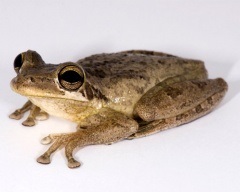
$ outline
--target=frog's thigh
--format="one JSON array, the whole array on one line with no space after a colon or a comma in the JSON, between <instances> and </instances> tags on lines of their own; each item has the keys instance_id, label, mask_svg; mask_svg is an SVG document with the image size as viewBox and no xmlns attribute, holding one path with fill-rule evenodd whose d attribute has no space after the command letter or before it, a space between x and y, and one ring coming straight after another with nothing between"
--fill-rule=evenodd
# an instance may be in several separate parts
<instances>
[{"instance_id":1,"label":"frog's thigh","mask_svg":"<svg viewBox=\"0 0 240 192\"><path fill-rule=\"evenodd\" d=\"M91 138L93 143L91 144L109 144L123 139L138 131L138 124L136 121L129 117L119 112L112 110L113 109L104 108L97 114L90 117L89 117L88 121L93 123L89 125L89 129L88 127L84 130L87 135Z\"/></svg>"},{"instance_id":2,"label":"frog's thigh","mask_svg":"<svg viewBox=\"0 0 240 192\"><path fill-rule=\"evenodd\" d=\"M133 138L146 136L157 132L163 130L177 126L194 120L208 113L221 101L227 90L227 83L223 79L219 78L218 79L208 80L191 80L177 83L164 87L157 87L144 95L139 101L136 105L134 111L134 115L146 122L143 126L140 126L139 131L131 137Z\"/></svg>"}]
</instances>

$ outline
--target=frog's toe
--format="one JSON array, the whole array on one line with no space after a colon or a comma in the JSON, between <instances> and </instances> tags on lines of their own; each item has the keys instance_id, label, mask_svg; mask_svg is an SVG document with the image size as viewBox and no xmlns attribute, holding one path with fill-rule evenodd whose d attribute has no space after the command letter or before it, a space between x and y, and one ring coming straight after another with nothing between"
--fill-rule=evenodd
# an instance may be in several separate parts
<instances>
[{"instance_id":1,"label":"frog's toe","mask_svg":"<svg viewBox=\"0 0 240 192\"><path fill-rule=\"evenodd\" d=\"M41 156L37 158L37 162L43 164L47 164L51 163L50 156L45 154L41 155Z\"/></svg>"},{"instance_id":2,"label":"frog's toe","mask_svg":"<svg viewBox=\"0 0 240 192\"><path fill-rule=\"evenodd\" d=\"M42 111L38 113L35 118L37 119L35 120L41 120L39 121L46 120L49 118L49 114L43 111Z\"/></svg>"},{"instance_id":3,"label":"frog's toe","mask_svg":"<svg viewBox=\"0 0 240 192\"><path fill-rule=\"evenodd\" d=\"M17 120L21 119L23 117L23 113L19 112L19 110L16 110L16 111L9 115L9 118Z\"/></svg>"},{"instance_id":4,"label":"frog's toe","mask_svg":"<svg viewBox=\"0 0 240 192\"><path fill-rule=\"evenodd\" d=\"M71 168L75 168L80 167L81 163L80 165L80 162L77 161L73 158L72 158L68 160L68 167Z\"/></svg>"},{"instance_id":5,"label":"frog's toe","mask_svg":"<svg viewBox=\"0 0 240 192\"><path fill-rule=\"evenodd\" d=\"M30 117L28 118L23 122L22 121L22 125L30 127L35 125L36 124L34 119Z\"/></svg>"},{"instance_id":6,"label":"frog's toe","mask_svg":"<svg viewBox=\"0 0 240 192\"><path fill-rule=\"evenodd\" d=\"M63 138L68 138L68 134L65 134L62 133L58 134L51 134L45 137L41 140L41 144L46 145L53 143L53 141L54 141L62 137Z\"/></svg>"},{"instance_id":7,"label":"frog's toe","mask_svg":"<svg viewBox=\"0 0 240 192\"><path fill-rule=\"evenodd\" d=\"M30 101L27 101L22 107L16 110L11 114L10 113L9 118L18 120L22 118L25 112L29 111L33 105Z\"/></svg>"},{"instance_id":8,"label":"frog's toe","mask_svg":"<svg viewBox=\"0 0 240 192\"><path fill-rule=\"evenodd\" d=\"M53 141L53 139L50 135L45 137L41 140L41 144L46 145L51 144Z\"/></svg>"}]
</instances>

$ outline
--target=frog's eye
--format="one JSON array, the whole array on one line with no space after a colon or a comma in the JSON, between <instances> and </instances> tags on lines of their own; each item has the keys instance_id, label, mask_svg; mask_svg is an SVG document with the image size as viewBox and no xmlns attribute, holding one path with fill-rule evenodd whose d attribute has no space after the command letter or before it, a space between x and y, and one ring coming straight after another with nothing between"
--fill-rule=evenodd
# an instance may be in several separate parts
<instances>
[{"instance_id":1,"label":"frog's eye","mask_svg":"<svg viewBox=\"0 0 240 192\"><path fill-rule=\"evenodd\" d=\"M82 85L84 81L84 76L82 70L76 66L72 66L67 66L62 69L59 73L58 78L59 82L63 88L67 90L72 91L79 89Z\"/></svg>"},{"instance_id":2,"label":"frog's eye","mask_svg":"<svg viewBox=\"0 0 240 192\"><path fill-rule=\"evenodd\" d=\"M14 69L18 75L19 72L21 67L22 67L23 61L23 54L19 54L19 56L18 54L14 61Z\"/></svg>"}]
</instances>

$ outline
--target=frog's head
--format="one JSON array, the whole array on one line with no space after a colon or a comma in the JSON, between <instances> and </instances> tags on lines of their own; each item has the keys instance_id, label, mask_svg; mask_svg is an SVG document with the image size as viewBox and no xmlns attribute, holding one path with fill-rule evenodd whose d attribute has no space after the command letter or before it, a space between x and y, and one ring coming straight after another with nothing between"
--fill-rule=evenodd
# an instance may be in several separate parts
<instances>
[{"instance_id":1,"label":"frog's head","mask_svg":"<svg viewBox=\"0 0 240 192\"><path fill-rule=\"evenodd\" d=\"M57 65L50 64L46 64L38 53L34 51L29 50L22 53L17 56L14 61L14 69L18 75L11 81L11 86L14 91L22 95L26 96L30 98L55 98L69 100L82 101L86 102L90 100L86 89L89 89L89 85L86 81L86 79L84 71L80 65L75 63L71 62L62 63Z\"/></svg>"}]
</instances>

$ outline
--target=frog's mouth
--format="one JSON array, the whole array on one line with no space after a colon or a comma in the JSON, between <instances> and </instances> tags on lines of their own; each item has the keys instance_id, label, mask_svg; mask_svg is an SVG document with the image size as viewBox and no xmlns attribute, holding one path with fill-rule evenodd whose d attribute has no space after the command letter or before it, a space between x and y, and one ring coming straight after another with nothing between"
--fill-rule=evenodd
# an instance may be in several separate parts
<instances>
[{"instance_id":1,"label":"frog's mouth","mask_svg":"<svg viewBox=\"0 0 240 192\"><path fill-rule=\"evenodd\" d=\"M12 79L10 83L11 89L15 92L24 96L28 96L55 97L60 97L64 96L65 93L56 86L54 82L47 84L47 85L41 82L35 82L31 77L27 78L24 77L19 75ZM40 81L39 78L38 81Z\"/></svg>"},{"instance_id":2,"label":"frog's mouth","mask_svg":"<svg viewBox=\"0 0 240 192\"><path fill-rule=\"evenodd\" d=\"M44 99L53 100L66 101L66 100L80 102L87 102L89 101L81 92L77 91L71 91L73 92L61 90L60 88L54 85L50 84L49 85L45 87L42 85L33 84L33 83L28 81L28 80L23 81L21 78L17 77L14 78L13 78L10 84L11 87L13 91L21 95L28 97L29 99L32 98Z\"/></svg>"}]
</instances>

